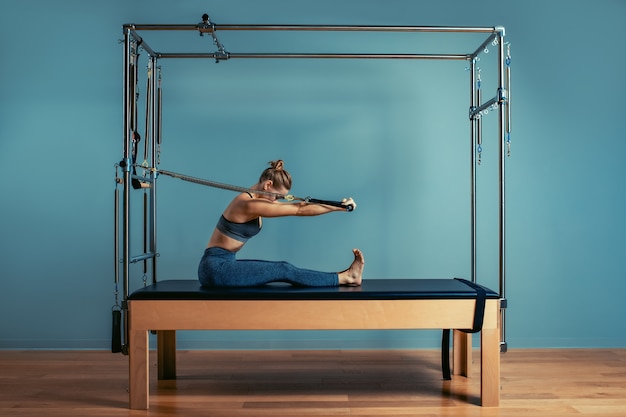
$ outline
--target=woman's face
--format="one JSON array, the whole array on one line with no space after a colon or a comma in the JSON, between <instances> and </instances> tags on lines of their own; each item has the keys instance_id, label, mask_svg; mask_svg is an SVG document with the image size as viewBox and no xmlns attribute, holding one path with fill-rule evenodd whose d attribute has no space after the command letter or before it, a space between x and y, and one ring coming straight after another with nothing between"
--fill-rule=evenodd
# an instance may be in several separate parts
<instances>
[{"instance_id":1,"label":"woman's face","mask_svg":"<svg viewBox=\"0 0 626 417\"><path fill-rule=\"evenodd\" d=\"M289 189L286 188L281 186L280 187L276 187L273 183L272 181L267 181L264 183L263 190L265 191L278 194L281 195L286 195L289 193ZM271 195L264 195L264 194L260 196L271 201L275 201L277 200L277 196Z\"/></svg>"},{"instance_id":2,"label":"woman's face","mask_svg":"<svg viewBox=\"0 0 626 417\"><path fill-rule=\"evenodd\" d=\"M290 190L286 188L282 187L276 188L273 187L274 189L273 193L274 192L283 196L288 194ZM274 202L277 198L273 196L272 197L272 198Z\"/></svg>"}]
</instances>

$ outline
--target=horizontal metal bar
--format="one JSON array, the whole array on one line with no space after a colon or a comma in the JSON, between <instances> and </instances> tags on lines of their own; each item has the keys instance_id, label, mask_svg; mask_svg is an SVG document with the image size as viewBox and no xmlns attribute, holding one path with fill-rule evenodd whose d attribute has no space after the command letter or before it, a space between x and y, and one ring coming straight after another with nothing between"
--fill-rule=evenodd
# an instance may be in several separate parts
<instances>
[{"instance_id":1,"label":"horizontal metal bar","mask_svg":"<svg viewBox=\"0 0 626 417\"><path fill-rule=\"evenodd\" d=\"M221 54L211 53L159 53L158 58L211 58L219 60L241 58L314 58L357 59L421 59L426 60L430 59L435 60L469 60L472 56L465 54L369 54L323 53L227 53L225 57Z\"/></svg>"},{"instance_id":2,"label":"horizontal metal bar","mask_svg":"<svg viewBox=\"0 0 626 417\"><path fill-rule=\"evenodd\" d=\"M494 97L488 101L478 107L474 109L470 110L470 119L472 119L478 114L484 110L495 104L499 102L498 97Z\"/></svg>"},{"instance_id":3,"label":"horizontal metal bar","mask_svg":"<svg viewBox=\"0 0 626 417\"><path fill-rule=\"evenodd\" d=\"M153 258L158 255L152 253L147 253L133 257L130 259L130 263L136 263L144 260Z\"/></svg>"},{"instance_id":4,"label":"horizontal metal bar","mask_svg":"<svg viewBox=\"0 0 626 417\"><path fill-rule=\"evenodd\" d=\"M469 55L456 54L375 54L351 53L229 53L229 58L327 58L350 59L438 59L465 60L469 59Z\"/></svg>"},{"instance_id":5,"label":"horizontal metal bar","mask_svg":"<svg viewBox=\"0 0 626 417\"><path fill-rule=\"evenodd\" d=\"M376 25L372 26L358 25L244 25L226 24L222 25L215 24L214 26L217 31L229 30L240 31L251 31L255 30L264 31L351 31L374 32L461 32L490 33L495 31L495 28L457 27L421 26L388 26ZM211 28L207 28L206 31L211 31Z\"/></svg>"},{"instance_id":6,"label":"horizontal metal bar","mask_svg":"<svg viewBox=\"0 0 626 417\"><path fill-rule=\"evenodd\" d=\"M498 29L494 27L476 27L454 26L396 26L374 25L286 25L264 24L213 24L213 26L203 27L198 25L182 24L125 24L124 27L129 27L137 31L148 30L171 30L175 31L196 30L206 33L210 33L214 30L219 31L229 30L234 31L347 31L380 32L441 32L464 33L492 33L497 31Z\"/></svg>"},{"instance_id":7,"label":"horizontal metal bar","mask_svg":"<svg viewBox=\"0 0 626 417\"><path fill-rule=\"evenodd\" d=\"M167 31L167 30L174 31L181 31L198 30L198 25L186 24L124 24L122 28L130 28L134 30L143 31L158 31L162 30Z\"/></svg>"}]
</instances>

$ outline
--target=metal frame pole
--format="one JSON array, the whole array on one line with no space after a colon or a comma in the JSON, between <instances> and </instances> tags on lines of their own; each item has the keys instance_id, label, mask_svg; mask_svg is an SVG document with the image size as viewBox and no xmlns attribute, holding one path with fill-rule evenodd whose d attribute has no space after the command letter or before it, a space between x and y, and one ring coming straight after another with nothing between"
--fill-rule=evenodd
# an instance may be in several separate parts
<instances>
[{"instance_id":1,"label":"metal frame pole","mask_svg":"<svg viewBox=\"0 0 626 417\"><path fill-rule=\"evenodd\" d=\"M338 58L345 59L402 59L445 60L466 60L470 59L470 54L372 54L356 53L352 54L348 53L219 53L159 53L158 58L181 58L204 59L226 60L231 59L279 58L292 59L296 58L311 59L334 59Z\"/></svg>"},{"instance_id":2,"label":"metal frame pole","mask_svg":"<svg viewBox=\"0 0 626 417\"><path fill-rule=\"evenodd\" d=\"M477 136L476 124L477 126L476 118L470 115L470 177L470 214L471 218L470 229L471 272L471 281L476 282L477 255L476 228L476 187L476 146ZM477 104L476 77L476 58L470 59L470 109L476 108Z\"/></svg>"},{"instance_id":3,"label":"metal frame pole","mask_svg":"<svg viewBox=\"0 0 626 417\"><path fill-rule=\"evenodd\" d=\"M128 319L127 300L129 293L130 259L130 211L131 167L131 129L133 114L131 102L134 98L132 93L133 89L132 85L133 79L131 72L131 62L133 51L133 47L131 37L130 30L125 30L124 37L124 63L123 78L124 80L123 91L124 118L123 123L124 130L123 135L124 139L123 148L123 159L120 165L123 170L123 192L122 223L122 268L123 290L123 300L122 307L124 318L124 331L122 347L122 352L127 353L128 349Z\"/></svg>"},{"instance_id":4,"label":"metal frame pole","mask_svg":"<svg viewBox=\"0 0 626 417\"><path fill-rule=\"evenodd\" d=\"M206 25L176 24L126 24L122 26L126 28L131 28L135 31L198 31L201 33L209 33L221 31L334 31L351 31L374 32L429 32L472 33L493 33L496 28L492 27L446 26L404 26L382 25L304 25L272 24L216 24Z\"/></svg>"},{"instance_id":5,"label":"metal frame pole","mask_svg":"<svg viewBox=\"0 0 626 417\"><path fill-rule=\"evenodd\" d=\"M499 69L498 73L499 77L499 148L500 152L499 173L499 291L501 299L501 351L507 351L505 322L506 304L506 221L505 198L505 170L506 148L505 144L506 138L506 121L508 102L508 92L506 89L506 78L504 44L504 28L500 28L498 32L497 37L499 48Z\"/></svg>"},{"instance_id":6,"label":"metal frame pole","mask_svg":"<svg viewBox=\"0 0 626 417\"><path fill-rule=\"evenodd\" d=\"M489 33L494 31L493 27L440 26L405 26L383 25L281 25L249 24L214 24L213 27L201 28L193 28L208 33L215 31L251 31L255 30L266 31L350 31L373 32L453 32L478 33Z\"/></svg>"},{"instance_id":7,"label":"metal frame pole","mask_svg":"<svg viewBox=\"0 0 626 417\"><path fill-rule=\"evenodd\" d=\"M152 93L150 103L150 113L151 133L152 137L150 143L150 163L152 167L156 166L156 152L157 154L156 144L158 139L157 136L159 129L159 121L157 115L160 114L159 104L159 99L157 91L158 85L158 69L157 71L158 60L156 56L150 56L150 64L152 69L151 88ZM151 185L149 191L149 242L150 252L155 255L152 258L152 282L157 283L157 242L156 238L157 234L156 213L156 198L157 188L156 173L152 170L150 173Z\"/></svg>"}]
</instances>

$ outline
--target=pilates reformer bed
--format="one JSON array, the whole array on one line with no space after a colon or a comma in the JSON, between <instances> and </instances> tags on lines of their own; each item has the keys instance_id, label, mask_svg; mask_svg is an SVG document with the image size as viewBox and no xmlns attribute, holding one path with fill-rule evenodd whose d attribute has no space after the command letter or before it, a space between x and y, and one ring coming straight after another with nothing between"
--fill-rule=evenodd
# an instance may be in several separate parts
<instances>
[{"instance_id":1,"label":"pilates reformer bed","mask_svg":"<svg viewBox=\"0 0 626 417\"><path fill-rule=\"evenodd\" d=\"M480 387L480 400L482 406L498 406L500 385L500 306L498 293L468 281L459 279L365 279L361 287L293 287L289 285L275 284L258 287L216 289L202 287L197 280L165 280L137 290L131 294L128 300L129 330L129 387L130 409L149 409L149 331L157 331L158 379L176 379L176 330L359 330L404 329L454 329L454 374L469 376L472 350L470 332L480 331ZM442 347L442 366L445 380L450 374L447 340L450 336L444 331Z\"/></svg>"}]
</instances>

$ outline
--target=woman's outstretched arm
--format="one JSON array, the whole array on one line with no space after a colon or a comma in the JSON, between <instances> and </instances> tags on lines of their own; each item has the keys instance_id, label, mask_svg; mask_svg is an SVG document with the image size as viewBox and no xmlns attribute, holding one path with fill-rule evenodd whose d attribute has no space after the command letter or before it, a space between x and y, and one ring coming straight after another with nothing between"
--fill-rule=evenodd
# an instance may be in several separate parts
<instances>
[{"instance_id":1,"label":"woman's outstretched arm","mask_svg":"<svg viewBox=\"0 0 626 417\"><path fill-rule=\"evenodd\" d=\"M240 210L252 217L260 216L263 217L303 216L315 216L338 211L347 211L347 207L351 204L352 210L356 208L356 204L352 198L342 200L342 203L346 205L346 208L332 206L321 204L312 204L304 202L290 203L292 202L271 201L263 199L256 199L240 200Z\"/></svg>"}]
</instances>

